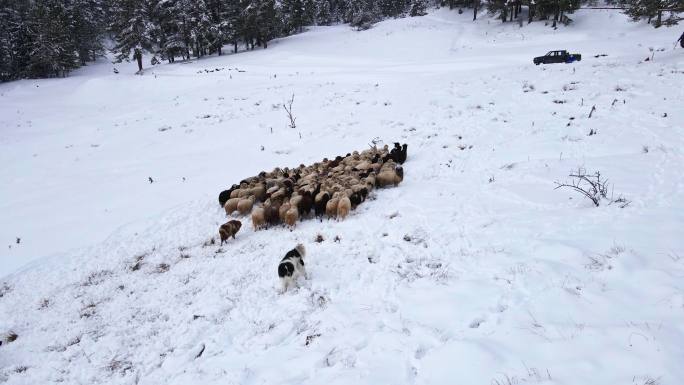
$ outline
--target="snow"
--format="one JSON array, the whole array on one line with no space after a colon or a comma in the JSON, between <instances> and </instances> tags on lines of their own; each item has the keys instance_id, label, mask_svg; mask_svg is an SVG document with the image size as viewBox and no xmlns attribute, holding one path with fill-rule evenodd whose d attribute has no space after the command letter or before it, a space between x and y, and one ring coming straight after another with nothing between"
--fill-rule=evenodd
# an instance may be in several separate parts
<instances>
[{"instance_id":1,"label":"snow","mask_svg":"<svg viewBox=\"0 0 684 385\"><path fill-rule=\"evenodd\" d=\"M0 85L0 213L0 332L15 331L19 339L0 347L0 382L10 384L324 384L680 384L684 378L684 179L681 170L684 160L684 62L681 49L671 49L678 32L630 22L613 10L576 12L574 25L554 30L538 22L520 27L482 17L474 24L468 15L435 9L426 17L384 21L369 31L357 32L346 26L321 27L274 42L265 50L148 68L143 76L134 76L135 64L118 65L119 75L105 62L89 66L66 79L26 80ZM215 198L222 189L243 178L279 166L293 166L364 148L375 138L409 143L404 182L399 187L379 190L344 221L302 221L292 233L284 228L253 232L248 219L237 237L221 247L207 243L226 219ZM632 202L626 207L604 204L599 207L571 191L553 188L579 166L608 178L615 194ZM284 253L300 241L306 245L309 277L298 289L279 296L276 268ZM531 59L555 48L583 54L583 61L570 65L533 66ZM297 128L291 129L281 105L293 95Z\"/></svg>"}]
</instances>

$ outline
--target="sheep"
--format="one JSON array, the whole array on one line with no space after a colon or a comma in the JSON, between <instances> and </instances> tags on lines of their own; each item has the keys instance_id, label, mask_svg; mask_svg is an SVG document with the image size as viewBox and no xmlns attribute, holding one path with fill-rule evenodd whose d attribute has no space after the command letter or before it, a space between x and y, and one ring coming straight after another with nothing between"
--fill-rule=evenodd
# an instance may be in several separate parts
<instances>
[{"instance_id":1,"label":"sheep","mask_svg":"<svg viewBox=\"0 0 684 385\"><path fill-rule=\"evenodd\" d=\"M397 186L403 179L403 169L400 167L398 167L394 170L387 170L383 171L376 176L376 182L378 187L383 187L391 185Z\"/></svg>"},{"instance_id":2,"label":"sheep","mask_svg":"<svg viewBox=\"0 0 684 385\"><path fill-rule=\"evenodd\" d=\"M314 200L310 191L304 191L302 195L301 194L301 199L298 207L300 216L304 217L309 215L314 204Z\"/></svg>"},{"instance_id":3,"label":"sheep","mask_svg":"<svg viewBox=\"0 0 684 385\"><path fill-rule=\"evenodd\" d=\"M282 259L278 266L278 274L281 284L281 293L285 293L289 287L294 285L300 276L304 276L305 279L308 278L304 264L304 259L306 252L304 247L302 244L298 244L295 248L287 252L285 256Z\"/></svg>"},{"instance_id":4,"label":"sheep","mask_svg":"<svg viewBox=\"0 0 684 385\"><path fill-rule=\"evenodd\" d=\"M392 160L393 160L397 163L403 163L403 161L401 161L402 157L402 155L404 155L404 161L405 159L405 155L406 154L402 154L402 148L400 144L395 142L394 144L394 148L390 151L390 156Z\"/></svg>"},{"instance_id":5,"label":"sheep","mask_svg":"<svg viewBox=\"0 0 684 385\"><path fill-rule=\"evenodd\" d=\"M263 207L258 207L253 210L251 215L254 231L256 231L260 229L265 227L266 223L265 210Z\"/></svg>"},{"instance_id":6,"label":"sheep","mask_svg":"<svg viewBox=\"0 0 684 385\"><path fill-rule=\"evenodd\" d=\"M280 204L276 202L277 203L272 203L264 206L264 210L265 218L267 224L272 226L276 225L280 222L280 218L279 213Z\"/></svg>"},{"instance_id":7,"label":"sheep","mask_svg":"<svg viewBox=\"0 0 684 385\"><path fill-rule=\"evenodd\" d=\"M237 210L238 203L242 199L238 198L231 198L226 201L224 207L226 214L226 215L230 215Z\"/></svg>"},{"instance_id":8,"label":"sheep","mask_svg":"<svg viewBox=\"0 0 684 385\"><path fill-rule=\"evenodd\" d=\"M264 202L267 196L265 186L262 184L260 184L255 187L253 187L250 191L250 195L254 195L256 199L260 202Z\"/></svg>"},{"instance_id":9,"label":"sheep","mask_svg":"<svg viewBox=\"0 0 684 385\"><path fill-rule=\"evenodd\" d=\"M326 206L327 204L330 199L330 195L329 193L325 191L321 191L320 193L316 195L314 202L314 206L315 214L318 217L322 216L325 212Z\"/></svg>"},{"instance_id":10,"label":"sheep","mask_svg":"<svg viewBox=\"0 0 684 385\"><path fill-rule=\"evenodd\" d=\"M289 201L290 205L298 210L302 200L302 196L297 193L292 195Z\"/></svg>"},{"instance_id":11,"label":"sheep","mask_svg":"<svg viewBox=\"0 0 684 385\"><path fill-rule=\"evenodd\" d=\"M363 199L360 193L361 192L353 192L349 197L350 202L351 204L351 208L354 209L363 202ZM339 208L338 206L338 210L339 212Z\"/></svg>"},{"instance_id":12,"label":"sheep","mask_svg":"<svg viewBox=\"0 0 684 385\"><path fill-rule=\"evenodd\" d=\"M294 206L292 206L285 212L285 217L283 223L284 221L288 227L294 228L298 219L299 219L299 213L298 209Z\"/></svg>"},{"instance_id":13,"label":"sheep","mask_svg":"<svg viewBox=\"0 0 684 385\"><path fill-rule=\"evenodd\" d=\"M345 196L343 196L339 201L337 208L337 215L338 219L344 220L347 216L348 215L351 208L351 202L349 197Z\"/></svg>"},{"instance_id":14,"label":"sheep","mask_svg":"<svg viewBox=\"0 0 684 385\"><path fill-rule=\"evenodd\" d=\"M248 197L240 200L237 205L237 209L240 215L245 215L249 213L251 211L255 201L254 196L250 196Z\"/></svg>"},{"instance_id":15,"label":"sheep","mask_svg":"<svg viewBox=\"0 0 684 385\"><path fill-rule=\"evenodd\" d=\"M332 218L336 217L337 213L337 209L339 202L339 193L336 192L331 199L327 202L325 210L325 212L328 218Z\"/></svg>"},{"instance_id":16,"label":"sheep","mask_svg":"<svg viewBox=\"0 0 684 385\"><path fill-rule=\"evenodd\" d=\"M234 184L230 189L225 190L220 193L218 198L220 206L224 207L227 200L230 199L230 194L231 196L232 191L238 188L238 186Z\"/></svg>"},{"instance_id":17,"label":"sheep","mask_svg":"<svg viewBox=\"0 0 684 385\"><path fill-rule=\"evenodd\" d=\"M407 145L405 142L402 146L400 153L398 155L397 160L396 158L397 163L402 164L406 161L407 157Z\"/></svg>"},{"instance_id":18,"label":"sheep","mask_svg":"<svg viewBox=\"0 0 684 385\"><path fill-rule=\"evenodd\" d=\"M376 186L377 179L375 175L370 175L364 179L365 184L368 191L372 191Z\"/></svg>"},{"instance_id":19,"label":"sheep","mask_svg":"<svg viewBox=\"0 0 684 385\"><path fill-rule=\"evenodd\" d=\"M240 229L242 225L240 221L236 220L232 220L220 226L219 233L221 241L221 245L228 240L231 236L234 240L236 234Z\"/></svg>"},{"instance_id":20,"label":"sheep","mask_svg":"<svg viewBox=\"0 0 684 385\"><path fill-rule=\"evenodd\" d=\"M281 222L286 222L286 214L287 212L291 207L290 203L286 202L281 205L279 209L279 217Z\"/></svg>"}]
</instances>

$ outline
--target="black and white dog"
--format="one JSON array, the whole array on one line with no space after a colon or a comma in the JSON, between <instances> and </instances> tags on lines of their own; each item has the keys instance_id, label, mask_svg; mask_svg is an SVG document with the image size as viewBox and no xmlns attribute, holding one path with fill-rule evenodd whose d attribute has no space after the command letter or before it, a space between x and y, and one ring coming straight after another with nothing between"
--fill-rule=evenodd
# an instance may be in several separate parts
<instances>
[{"instance_id":1,"label":"black and white dog","mask_svg":"<svg viewBox=\"0 0 684 385\"><path fill-rule=\"evenodd\" d=\"M281 293L286 292L289 287L294 285L299 277L300 276L307 278L307 275L304 264L305 249L302 244L298 244L295 248L287 252L279 264L278 269L278 274L281 284Z\"/></svg>"}]
</instances>

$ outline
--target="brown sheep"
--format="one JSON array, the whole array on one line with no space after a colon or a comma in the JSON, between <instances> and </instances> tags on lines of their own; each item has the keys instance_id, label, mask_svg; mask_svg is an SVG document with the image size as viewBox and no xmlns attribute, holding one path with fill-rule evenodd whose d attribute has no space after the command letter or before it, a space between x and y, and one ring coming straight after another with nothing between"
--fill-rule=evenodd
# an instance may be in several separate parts
<instances>
[{"instance_id":1,"label":"brown sheep","mask_svg":"<svg viewBox=\"0 0 684 385\"><path fill-rule=\"evenodd\" d=\"M336 217L337 213L337 209L339 202L339 193L335 193L331 199L327 202L326 207L326 214L328 218L332 218Z\"/></svg>"},{"instance_id":2,"label":"brown sheep","mask_svg":"<svg viewBox=\"0 0 684 385\"><path fill-rule=\"evenodd\" d=\"M346 218L350 211L351 207L351 202L348 196L343 196L339 201L337 208L337 215L338 219L343 220Z\"/></svg>"},{"instance_id":3,"label":"brown sheep","mask_svg":"<svg viewBox=\"0 0 684 385\"><path fill-rule=\"evenodd\" d=\"M291 208L291 205L290 204L286 202L281 205L279 209L279 217L281 222L285 222L286 215L287 211Z\"/></svg>"},{"instance_id":4,"label":"brown sheep","mask_svg":"<svg viewBox=\"0 0 684 385\"><path fill-rule=\"evenodd\" d=\"M378 187L382 187L392 185L397 186L403 179L403 170L400 166L395 170L386 170L379 173L376 177L376 183Z\"/></svg>"},{"instance_id":5,"label":"brown sheep","mask_svg":"<svg viewBox=\"0 0 684 385\"><path fill-rule=\"evenodd\" d=\"M299 213L297 208L293 206L292 206L286 211L284 221L289 227L294 228L299 217Z\"/></svg>"},{"instance_id":6,"label":"brown sheep","mask_svg":"<svg viewBox=\"0 0 684 385\"><path fill-rule=\"evenodd\" d=\"M291 206L297 208L298 210L302 200L302 195L297 194L293 194L290 199L289 202Z\"/></svg>"},{"instance_id":7,"label":"brown sheep","mask_svg":"<svg viewBox=\"0 0 684 385\"><path fill-rule=\"evenodd\" d=\"M268 225L277 225L280 221L279 213L280 203L274 202L275 203L268 204L264 206L265 215L265 219Z\"/></svg>"},{"instance_id":8,"label":"brown sheep","mask_svg":"<svg viewBox=\"0 0 684 385\"><path fill-rule=\"evenodd\" d=\"M267 195L266 192L265 186L262 184L258 184L258 185L250 190L250 194L255 196L258 201L261 202L265 201Z\"/></svg>"},{"instance_id":9,"label":"brown sheep","mask_svg":"<svg viewBox=\"0 0 684 385\"><path fill-rule=\"evenodd\" d=\"M315 196L314 203L315 217L321 217L325 213L327 204L330 199L330 194L325 191L321 191Z\"/></svg>"},{"instance_id":10,"label":"brown sheep","mask_svg":"<svg viewBox=\"0 0 684 385\"><path fill-rule=\"evenodd\" d=\"M226 214L226 215L230 215L237 210L238 202L242 199L238 198L231 198L226 201L224 207Z\"/></svg>"},{"instance_id":11,"label":"brown sheep","mask_svg":"<svg viewBox=\"0 0 684 385\"><path fill-rule=\"evenodd\" d=\"M219 230L219 234L221 239L221 245L231 237L234 239L236 234L241 228L241 222L237 220L232 220L220 226Z\"/></svg>"},{"instance_id":12,"label":"brown sheep","mask_svg":"<svg viewBox=\"0 0 684 385\"><path fill-rule=\"evenodd\" d=\"M251 215L254 231L256 231L260 229L265 227L266 223L265 210L263 207L258 207L253 210Z\"/></svg>"},{"instance_id":13,"label":"brown sheep","mask_svg":"<svg viewBox=\"0 0 684 385\"><path fill-rule=\"evenodd\" d=\"M252 209L255 200L253 196L249 196L251 197L245 198L240 200L237 205L237 209L240 215L245 215L249 213Z\"/></svg>"},{"instance_id":14,"label":"brown sheep","mask_svg":"<svg viewBox=\"0 0 684 385\"><path fill-rule=\"evenodd\" d=\"M235 188L237 189L232 190L230 194L230 198L238 198L241 191L241 189L239 188Z\"/></svg>"}]
</instances>

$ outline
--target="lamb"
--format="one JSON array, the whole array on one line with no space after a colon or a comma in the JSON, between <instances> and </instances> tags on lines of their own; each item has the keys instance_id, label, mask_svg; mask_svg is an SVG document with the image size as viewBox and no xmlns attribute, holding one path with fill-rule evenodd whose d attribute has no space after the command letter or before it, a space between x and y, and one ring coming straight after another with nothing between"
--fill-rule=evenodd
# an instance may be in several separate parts
<instances>
[{"instance_id":1,"label":"lamb","mask_svg":"<svg viewBox=\"0 0 684 385\"><path fill-rule=\"evenodd\" d=\"M346 218L350 211L351 207L351 203L350 198L345 195L339 201L337 208L337 217L342 220Z\"/></svg>"},{"instance_id":2,"label":"lamb","mask_svg":"<svg viewBox=\"0 0 684 385\"><path fill-rule=\"evenodd\" d=\"M234 239L236 234L240 229L242 225L240 221L236 220L232 220L220 226L219 230L219 234L221 239L221 246L225 242L231 237Z\"/></svg>"},{"instance_id":3,"label":"lamb","mask_svg":"<svg viewBox=\"0 0 684 385\"><path fill-rule=\"evenodd\" d=\"M226 214L226 215L230 215L237 210L238 203L242 199L238 198L231 198L226 201L224 207Z\"/></svg>"},{"instance_id":4,"label":"lamb","mask_svg":"<svg viewBox=\"0 0 684 385\"><path fill-rule=\"evenodd\" d=\"M248 198L240 199L237 205L237 209L240 215L245 215L249 213L252 209L255 200L254 196L249 196Z\"/></svg>"},{"instance_id":5,"label":"lamb","mask_svg":"<svg viewBox=\"0 0 684 385\"><path fill-rule=\"evenodd\" d=\"M302 244L298 244L295 248L287 252L285 256L282 259L278 266L278 274L281 285L281 293L285 293L290 286L294 286L300 276L308 277L304 264L305 248Z\"/></svg>"},{"instance_id":6,"label":"lamb","mask_svg":"<svg viewBox=\"0 0 684 385\"><path fill-rule=\"evenodd\" d=\"M256 231L260 229L265 227L266 223L265 210L263 207L258 207L253 210L251 215L254 231Z\"/></svg>"}]
</instances>

